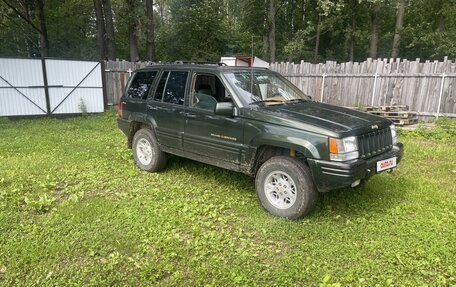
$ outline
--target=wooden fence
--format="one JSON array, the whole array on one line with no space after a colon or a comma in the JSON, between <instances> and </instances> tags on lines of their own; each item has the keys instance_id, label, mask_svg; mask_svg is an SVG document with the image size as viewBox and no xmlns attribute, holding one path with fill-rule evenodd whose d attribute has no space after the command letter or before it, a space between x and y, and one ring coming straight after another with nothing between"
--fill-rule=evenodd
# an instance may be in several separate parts
<instances>
[{"instance_id":1,"label":"wooden fence","mask_svg":"<svg viewBox=\"0 0 456 287\"><path fill-rule=\"evenodd\" d=\"M414 61L387 59L374 60L370 59L360 63L355 62L339 63L331 61L320 64L314 64L302 62L298 64L290 63L275 63L271 65L271 69L280 73L286 77L308 95L312 96L315 100L341 106L366 106L389 105L393 104L408 105L412 111L416 111L422 116L456 116L456 63L445 58L443 62L436 61L432 62L428 61L422 62L418 59Z\"/></svg>"},{"instance_id":2,"label":"wooden fence","mask_svg":"<svg viewBox=\"0 0 456 287\"><path fill-rule=\"evenodd\" d=\"M319 64L313 64L302 61L298 64L290 63L277 63L271 64L271 69L282 74L297 86L305 93L312 96L315 100L341 106L365 106L399 104L409 106L411 111L417 111L422 116L434 116L438 115L456 116L456 63L446 58L441 62L422 62L418 59L414 61L386 59L373 60L369 59L360 63L356 62L338 63L331 61ZM148 62L108 61L104 63L106 89L108 105L114 105L118 103L129 77L134 70L147 66Z\"/></svg>"},{"instance_id":3,"label":"wooden fence","mask_svg":"<svg viewBox=\"0 0 456 287\"><path fill-rule=\"evenodd\" d=\"M104 69L105 82L106 86L105 86L108 105L115 105L119 103L120 98L122 95L128 80L134 70L145 67L150 63L146 62L139 62L117 61L105 61L104 63L105 71Z\"/></svg>"}]
</instances>

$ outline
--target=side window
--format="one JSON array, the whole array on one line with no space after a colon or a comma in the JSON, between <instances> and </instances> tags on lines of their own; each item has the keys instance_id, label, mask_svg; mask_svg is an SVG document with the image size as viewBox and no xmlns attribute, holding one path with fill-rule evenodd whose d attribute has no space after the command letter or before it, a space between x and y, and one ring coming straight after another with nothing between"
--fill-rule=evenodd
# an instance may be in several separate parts
<instances>
[{"instance_id":1,"label":"side window","mask_svg":"<svg viewBox=\"0 0 456 287\"><path fill-rule=\"evenodd\" d=\"M163 97L163 102L165 102L182 105L184 104L185 90L188 76L188 72L180 71L174 71L169 74L168 79Z\"/></svg>"},{"instance_id":2,"label":"side window","mask_svg":"<svg viewBox=\"0 0 456 287\"><path fill-rule=\"evenodd\" d=\"M218 102L231 102L232 100L224 86L220 80L216 75L210 74L194 74L192 90L193 91L192 96L190 102L190 106L197 108L209 110L214 111L215 107Z\"/></svg>"},{"instance_id":3,"label":"side window","mask_svg":"<svg viewBox=\"0 0 456 287\"><path fill-rule=\"evenodd\" d=\"M148 97L147 96L155 78L157 73L156 71L151 71L149 72L137 72L134 77L127 92L126 98L144 99Z\"/></svg>"},{"instance_id":4,"label":"side window","mask_svg":"<svg viewBox=\"0 0 456 287\"><path fill-rule=\"evenodd\" d=\"M154 96L154 100L161 101L163 96L163 92L168 78L168 72L164 72L161 77Z\"/></svg>"}]
</instances>

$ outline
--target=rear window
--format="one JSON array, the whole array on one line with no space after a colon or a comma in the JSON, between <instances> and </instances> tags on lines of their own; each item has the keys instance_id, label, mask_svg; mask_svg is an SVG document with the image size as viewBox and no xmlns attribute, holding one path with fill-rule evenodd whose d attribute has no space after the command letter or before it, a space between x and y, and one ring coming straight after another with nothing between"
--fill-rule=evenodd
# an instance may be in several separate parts
<instances>
[{"instance_id":1,"label":"rear window","mask_svg":"<svg viewBox=\"0 0 456 287\"><path fill-rule=\"evenodd\" d=\"M166 88L163 99L163 102L166 102L176 104L183 105L184 101L185 91L188 75L188 72L177 71L175 72L171 72L168 78Z\"/></svg>"},{"instance_id":2,"label":"rear window","mask_svg":"<svg viewBox=\"0 0 456 287\"><path fill-rule=\"evenodd\" d=\"M134 77L127 92L126 96L127 98L146 99L157 73L156 71L150 71L148 72L137 72Z\"/></svg>"},{"instance_id":3,"label":"rear window","mask_svg":"<svg viewBox=\"0 0 456 287\"><path fill-rule=\"evenodd\" d=\"M164 88L166 84L168 77L169 72L164 72L161 77L159 82L154 96L154 100L160 101L162 100Z\"/></svg>"},{"instance_id":4,"label":"rear window","mask_svg":"<svg viewBox=\"0 0 456 287\"><path fill-rule=\"evenodd\" d=\"M188 72L184 71L173 71L169 72L165 71L162 75L159 82L154 96L154 100L161 101L174 104L183 105L184 103L185 93L188 75Z\"/></svg>"}]
</instances>

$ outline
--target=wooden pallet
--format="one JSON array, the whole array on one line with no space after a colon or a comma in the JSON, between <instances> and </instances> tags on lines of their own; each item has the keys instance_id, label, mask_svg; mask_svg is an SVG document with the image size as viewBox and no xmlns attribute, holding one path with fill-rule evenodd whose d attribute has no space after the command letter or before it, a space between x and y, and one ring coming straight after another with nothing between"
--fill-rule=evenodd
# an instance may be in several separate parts
<instances>
[{"instance_id":1,"label":"wooden pallet","mask_svg":"<svg viewBox=\"0 0 456 287\"><path fill-rule=\"evenodd\" d=\"M401 119L393 118L388 118L396 125L401 126L406 125L410 125L417 124L418 122L418 118L414 117L416 118Z\"/></svg>"},{"instance_id":2,"label":"wooden pallet","mask_svg":"<svg viewBox=\"0 0 456 287\"><path fill-rule=\"evenodd\" d=\"M358 108L362 111L368 112L375 111L391 112L396 111L408 111L409 109L410 108L406 105L393 105L391 106L376 106L364 107Z\"/></svg>"},{"instance_id":3,"label":"wooden pallet","mask_svg":"<svg viewBox=\"0 0 456 287\"><path fill-rule=\"evenodd\" d=\"M369 113L377 115L388 118L401 118L399 119L406 118L411 118L416 117L417 113L416 112L404 111L387 111L389 112L383 111L373 111L369 112Z\"/></svg>"},{"instance_id":4,"label":"wooden pallet","mask_svg":"<svg viewBox=\"0 0 456 287\"><path fill-rule=\"evenodd\" d=\"M350 107L350 108L386 118L391 120L397 125L403 126L404 125L410 125L418 123L417 113L415 112L409 111L409 107L406 105L391 105L389 106L383 106L361 107Z\"/></svg>"}]
</instances>

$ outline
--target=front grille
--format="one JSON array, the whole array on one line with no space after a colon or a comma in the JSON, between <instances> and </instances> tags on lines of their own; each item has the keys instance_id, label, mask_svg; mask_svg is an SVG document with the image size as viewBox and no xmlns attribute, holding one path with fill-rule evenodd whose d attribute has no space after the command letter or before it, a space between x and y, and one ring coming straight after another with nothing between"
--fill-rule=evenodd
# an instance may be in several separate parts
<instances>
[{"instance_id":1,"label":"front grille","mask_svg":"<svg viewBox=\"0 0 456 287\"><path fill-rule=\"evenodd\" d=\"M358 146L359 150L360 158L364 159L372 157L392 149L392 139L390 127L383 129L364 134L358 137Z\"/></svg>"}]
</instances>

